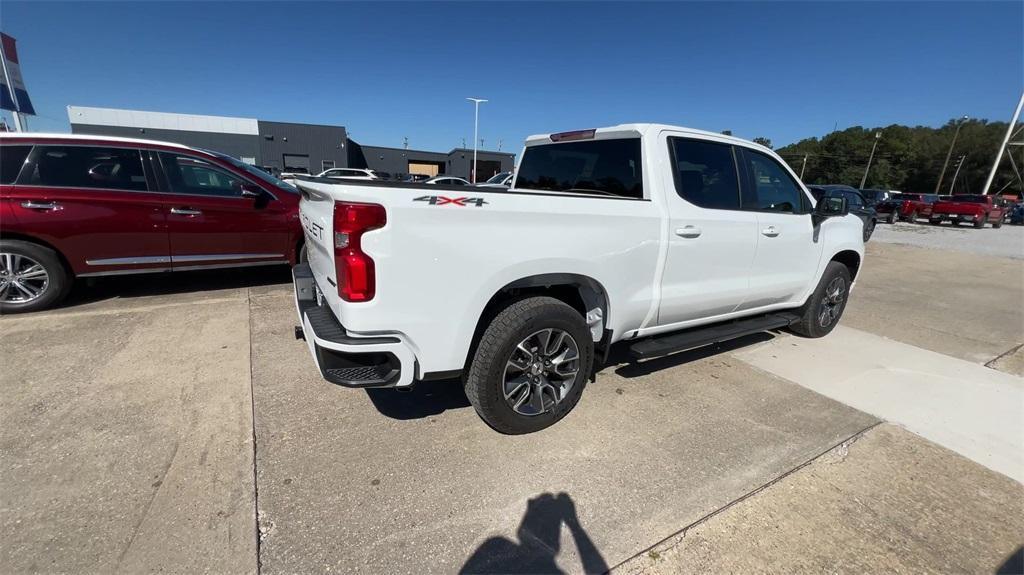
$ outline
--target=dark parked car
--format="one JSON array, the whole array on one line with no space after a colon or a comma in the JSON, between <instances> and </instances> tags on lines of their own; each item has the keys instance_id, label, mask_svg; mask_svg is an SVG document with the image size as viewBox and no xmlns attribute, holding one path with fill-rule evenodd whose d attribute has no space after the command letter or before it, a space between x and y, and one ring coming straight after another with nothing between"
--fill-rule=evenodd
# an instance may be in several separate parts
<instances>
[{"instance_id":1,"label":"dark parked car","mask_svg":"<svg viewBox=\"0 0 1024 575\"><path fill-rule=\"evenodd\" d=\"M863 241L868 242L877 224L877 213L868 200L857 189L850 186L835 184L815 185L806 186L818 202L825 196L840 196L846 198L850 213L855 215L862 220L864 227Z\"/></svg>"},{"instance_id":2,"label":"dark parked car","mask_svg":"<svg viewBox=\"0 0 1024 575\"><path fill-rule=\"evenodd\" d=\"M296 263L302 254L303 236L298 217L299 190L257 168L225 155L169 143L124 138L76 135L0 134L0 311L6 313L39 310L56 304L65 296L75 278L138 273Z\"/></svg>"},{"instance_id":3,"label":"dark parked car","mask_svg":"<svg viewBox=\"0 0 1024 575\"><path fill-rule=\"evenodd\" d=\"M859 191L862 197L872 206L891 199L894 195L900 193L891 190L875 189L861 189Z\"/></svg>"}]
</instances>

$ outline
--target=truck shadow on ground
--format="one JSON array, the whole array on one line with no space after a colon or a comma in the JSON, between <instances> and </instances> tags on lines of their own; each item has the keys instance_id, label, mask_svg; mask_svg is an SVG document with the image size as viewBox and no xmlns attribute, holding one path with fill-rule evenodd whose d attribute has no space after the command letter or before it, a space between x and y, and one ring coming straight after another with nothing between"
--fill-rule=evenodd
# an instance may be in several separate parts
<instances>
[{"instance_id":1,"label":"truck shadow on ground","mask_svg":"<svg viewBox=\"0 0 1024 575\"><path fill-rule=\"evenodd\" d=\"M608 564L580 523L575 505L571 497L565 493L554 494L544 493L527 501L527 509L516 531L518 543L505 537L492 537L483 542L470 556L460 570L460 574L495 573L535 574L542 573L565 573L555 562L560 550L562 525L566 526L575 544L583 572L604 574L610 570Z\"/></svg>"},{"instance_id":2,"label":"truck shadow on ground","mask_svg":"<svg viewBox=\"0 0 1024 575\"><path fill-rule=\"evenodd\" d=\"M389 388L371 388L365 390L374 407L383 415L398 420L410 420L439 415L449 410L467 408L471 406L459 378L416 383L412 390L400 392ZM672 368L774 339L779 332L764 332L743 337L730 341L640 362L633 361L629 356L627 343L617 344L612 348L607 362L597 373L611 369L619 376L630 379L645 376L657 371Z\"/></svg>"},{"instance_id":3,"label":"truck shadow on ground","mask_svg":"<svg viewBox=\"0 0 1024 575\"><path fill-rule=\"evenodd\" d=\"M173 273L168 272L149 274L85 278L76 281L68 297L58 307L64 309L107 300L234 289L283 284L289 284L291 280L290 268L285 266L260 267Z\"/></svg>"}]
</instances>

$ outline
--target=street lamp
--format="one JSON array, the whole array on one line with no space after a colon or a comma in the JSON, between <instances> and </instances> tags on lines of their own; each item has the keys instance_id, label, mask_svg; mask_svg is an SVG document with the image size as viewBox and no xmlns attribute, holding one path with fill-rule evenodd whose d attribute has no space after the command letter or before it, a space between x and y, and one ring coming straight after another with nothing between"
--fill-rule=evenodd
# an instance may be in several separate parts
<instances>
[{"instance_id":1,"label":"street lamp","mask_svg":"<svg viewBox=\"0 0 1024 575\"><path fill-rule=\"evenodd\" d=\"M474 139L473 162L471 170L471 183L476 184L477 157L478 133L479 104L486 102L489 100L476 98L465 98L469 101L473 101L475 105L474 122Z\"/></svg>"},{"instance_id":2,"label":"street lamp","mask_svg":"<svg viewBox=\"0 0 1024 575\"><path fill-rule=\"evenodd\" d=\"M872 147L867 165L859 187L860 189L864 189L866 181L877 145L878 142L881 137L881 131L875 133L875 140Z\"/></svg>"},{"instance_id":3,"label":"street lamp","mask_svg":"<svg viewBox=\"0 0 1024 575\"><path fill-rule=\"evenodd\" d=\"M935 188L935 194L939 194L945 171L946 171L952 152L953 152L958 135L963 124L968 118L965 114L959 121L946 157Z\"/></svg>"}]
</instances>

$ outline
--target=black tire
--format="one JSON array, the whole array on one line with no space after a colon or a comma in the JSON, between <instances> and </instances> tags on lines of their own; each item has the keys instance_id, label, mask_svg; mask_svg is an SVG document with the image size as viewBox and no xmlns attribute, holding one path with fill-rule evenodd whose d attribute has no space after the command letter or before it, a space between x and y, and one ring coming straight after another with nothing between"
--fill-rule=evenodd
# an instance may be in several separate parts
<instances>
[{"instance_id":1,"label":"black tire","mask_svg":"<svg viewBox=\"0 0 1024 575\"><path fill-rule=\"evenodd\" d=\"M973 225L975 229L981 229L985 227L987 216L986 214L982 214L982 216L975 221Z\"/></svg>"},{"instance_id":2,"label":"black tire","mask_svg":"<svg viewBox=\"0 0 1024 575\"><path fill-rule=\"evenodd\" d=\"M869 241L871 237L876 226L876 220L872 219L865 224L863 232L863 240L865 243Z\"/></svg>"},{"instance_id":3,"label":"black tire","mask_svg":"<svg viewBox=\"0 0 1024 575\"><path fill-rule=\"evenodd\" d=\"M898 220L898 213L896 209L893 209L893 210L889 215L887 219L887 223L891 224L895 224Z\"/></svg>"},{"instance_id":4,"label":"black tire","mask_svg":"<svg viewBox=\"0 0 1024 575\"><path fill-rule=\"evenodd\" d=\"M933 225L937 226L941 224L941 219L929 219L929 223L932 225Z\"/></svg>"},{"instance_id":5,"label":"black tire","mask_svg":"<svg viewBox=\"0 0 1024 575\"><path fill-rule=\"evenodd\" d=\"M590 331L582 316L573 308L559 300L548 297L531 297L513 302L493 319L483 334L472 359L464 385L467 396L481 418L497 431L507 434L524 434L541 430L559 421L575 407L591 373L594 352ZM560 330L571 336L578 349L578 369L567 392L560 400L536 415L525 415L517 412L505 397L504 389L508 366L518 345L535 334L548 329ZM527 394L538 388L527 385Z\"/></svg>"},{"instance_id":6,"label":"black tire","mask_svg":"<svg viewBox=\"0 0 1024 575\"><path fill-rule=\"evenodd\" d=\"M994 222L993 221L992 228L997 229L1001 228L1004 222L1002 218L1001 218Z\"/></svg>"},{"instance_id":7,"label":"black tire","mask_svg":"<svg viewBox=\"0 0 1024 575\"><path fill-rule=\"evenodd\" d=\"M31 242L16 240L0 240L0 254L6 254L0 258L0 282L4 287L0 288L0 313L21 313L41 310L54 306L64 298L70 289L72 280L56 252L46 247ZM7 255L11 256L11 260L16 272L20 270L23 274L29 267L26 260L31 260L40 266L45 272L45 280L34 278L23 284L30 290L42 289L40 294L26 301L9 301L9 294L20 294L24 299L24 292L8 291L17 289L15 283L8 283L12 270L7 269L8 262ZM16 265L13 258L20 258Z\"/></svg>"},{"instance_id":8,"label":"black tire","mask_svg":"<svg viewBox=\"0 0 1024 575\"><path fill-rule=\"evenodd\" d=\"M918 219L918 215L917 211L912 211L910 215L908 217L906 221L909 223L916 223L917 219Z\"/></svg>"},{"instance_id":9,"label":"black tire","mask_svg":"<svg viewBox=\"0 0 1024 575\"><path fill-rule=\"evenodd\" d=\"M823 275L818 285L799 312L801 319L789 327L791 331L808 338L820 338L831 332L839 321L845 308L848 298L851 279L849 269L843 264L832 260L827 266ZM826 303L827 293L835 280L840 281L840 299L836 303L831 296ZM824 308L828 308L828 322L822 320Z\"/></svg>"}]
</instances>

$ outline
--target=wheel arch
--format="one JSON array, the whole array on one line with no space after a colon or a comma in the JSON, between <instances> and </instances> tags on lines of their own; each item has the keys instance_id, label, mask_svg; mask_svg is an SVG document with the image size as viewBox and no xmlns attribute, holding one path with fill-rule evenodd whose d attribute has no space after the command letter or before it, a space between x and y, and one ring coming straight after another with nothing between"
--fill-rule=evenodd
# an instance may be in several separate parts
<instances>
[{"instance_id":1,"label":"wheel arch","mask_svg":"<svg viewBox=\"0 0 1024 575\"><path fill-rule=\"evenodd\" d=\"M52 250L56 255L67 273L69 278L74 278L76 274L63 252L51 243L34 236L29 235L16 232L0 231L0 240L4 240L23 241L29 243L33 243Z\"/></svg>"},{"instance_id":2,"label":"wheel arch","mask_svg":"<svg viewBox=\"0 0 1024 575\"><path fill-rule=\"evenodd\" d=\"M591 329L595 344L606 349L612 333L607 329L609 314L609 299L607 290L598 280L585 275L570 273L546 273L527 276L508 283L493 294L484 307L477 321L466 359L467 366L474 355L480 339L495 316L512 302L528 297L545 296L560 300L579 312Z\"/></svg>"},{"instance_id":3,"label":"wheel arch","mask_svg":"<svg viewBox=\"0 0 1024 575\"><path fill-rule=\"evenodd\" d=\"M861 264L861 258L860 254L853 250L842 250L833 255L830 259L830 261L836 261L846 266L850 273L851 281L855 281Z\"/></svg>"}]
</instances>

